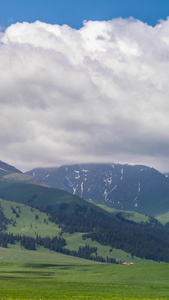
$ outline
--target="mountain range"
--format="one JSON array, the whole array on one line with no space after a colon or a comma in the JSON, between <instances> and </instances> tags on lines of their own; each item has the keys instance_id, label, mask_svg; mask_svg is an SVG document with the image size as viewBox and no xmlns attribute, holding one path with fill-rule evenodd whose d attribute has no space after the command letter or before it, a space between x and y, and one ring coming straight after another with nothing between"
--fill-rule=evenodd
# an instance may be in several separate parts
<instances>
[{"instance_id":1,"label":"mountain range","mask_svg":"<svg viewBox=\"0 0 169 300\"><path fill-rule=\"evenodd\" d=\"M169 210L169 181L168 177L153 168L142 165L134 165L136 166L117 164L81 164L77 165L68 165L55 168L37 168L25 173L52 187L64 190L85 199L94 201L95 203L104 204L115 209L134 211L144 214L154 216L164 213Z\"/></svg>"},{"instance_id":2,"label":"mountain range","mask_svg":"<svg viewBox=\"0 0 169 300\"><path fill-rule=\"evenodd\" d=\"M168 212L168 178L154 169L143 166L132 166L116 164L86 164L47 169L40 169L40 176L37 176L37 170L33 170L25 174L4 162L0 162L0 246L7 247L11 244L19 244L27 249L36 251L39 246L48 248L52 251L60 252L67 255L71 255L96 260L103 262L116 263L125 259L143 262L145 260L169 262L169 229L168 222L164 225L151 216ZM147 217L136 213L140 207L151 217ZM60 189L52 187L49 179L53 178L53 184L59 183ZM84 199L84 195L90 195L90 200ZM66 185L68 191L63 190ZM114 209L115 204L119 210ZM109 197L114 194L114 198Z\"/></svg>"}]
</instances>

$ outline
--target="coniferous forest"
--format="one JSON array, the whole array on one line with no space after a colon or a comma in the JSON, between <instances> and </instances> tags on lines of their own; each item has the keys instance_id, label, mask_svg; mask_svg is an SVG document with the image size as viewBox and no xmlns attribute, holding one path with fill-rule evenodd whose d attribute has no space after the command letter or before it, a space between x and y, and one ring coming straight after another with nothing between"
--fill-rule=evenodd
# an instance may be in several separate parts
<instances>
[{"instance_id":1,"label":"coniferous forest","mask_svg":"<svg viewBox=\"0 0 169 300\"><path fill-rule=\"evenodd\" d=\"M5 233L8 224L11 223L15 226L13 219L7 219L4 214L2 208L0 210L0 227L1 231L0 236L0 245L3 247L19 242L21 246L29 250L36 250L38 246L42 246L56 252L88 259L91 259L103 262L108 261L116 264L116 260L109 257L106 259L98 255L97 254L97 247L91 247L88 245L81 247L76 251L69 250L66 245L66 241L61 235L66 232L70 234L77 232L83 233L83 240L89 239L102 245L117 249L121 249L126 252L131 254L131 256L136 256L142 258L156 261L169 262L169 228L168 223L164 226L153 217L149 218L149 222L143 223L142 224L127 220L123 216L121 212L114 215L108 215L97 211L92 208L89 210L76 204L75 214L65 214L62 209L60 213L56 212L48 211L48 208L44 209L48 214L50 221L58 225L61 230L60 236L51 238L47 237L43 238L37 235L35 238L24 235L24 236ZM20 217L18 211L11 206L11 208L16 217ZM35 218L39 219L36 214Z\"/></svg>"}]
</instances>

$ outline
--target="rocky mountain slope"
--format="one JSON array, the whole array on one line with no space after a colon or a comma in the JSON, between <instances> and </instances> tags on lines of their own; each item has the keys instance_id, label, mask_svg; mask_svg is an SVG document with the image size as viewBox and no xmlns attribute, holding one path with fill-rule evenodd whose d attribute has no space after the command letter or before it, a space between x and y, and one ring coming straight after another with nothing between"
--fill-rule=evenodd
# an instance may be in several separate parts
<instances>
[{"instance_id":1,"label":"rocky mountain slope","mask_svg":"<svg viewBox=\"0 0 169 300\"><path fill-rule=\"evenodd\" d=\"M26 173L52 187L58 188L92 201L103 204L118 209L134 211L153 216L169 211L169 179L164 175L152 168L142 165L135 165L135 166L116 164L80 164L78 165L68 165L57 168L40 168L34 169Z\"/></svg>"}]
</instances>

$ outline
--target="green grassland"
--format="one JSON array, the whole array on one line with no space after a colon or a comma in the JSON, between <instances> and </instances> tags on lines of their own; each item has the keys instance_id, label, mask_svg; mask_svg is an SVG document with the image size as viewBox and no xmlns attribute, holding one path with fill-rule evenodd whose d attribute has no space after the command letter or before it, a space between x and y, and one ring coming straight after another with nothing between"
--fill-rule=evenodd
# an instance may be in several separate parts
<instances>
[{"instance_id":1,"label":"green grassland","mask_svg":"<svg viewBox=\"0 0 169 300\"><path fill-rule=\"evenodd\" d=\"M95 300L119 300L123 299L127 300L132 299L169 299L169 269L168 264L159 263L155 264L139 265L126 266L109 264L104 264L73 257L67 256L49 251L35 253L27 250L6 249L0 248L0 299L52 299Z\"/></svg>"},{"instance_id":2,"label":"green grassland","mask_svg":"<svg viewBox=\"0 0 169 300\"><path fill-rule=\"evenodd\" d=\"M99 264L99 263L94 261L90 261L83 259L71 256L63 255L63 254L52 251L43 247L38 247L37 251L34 251L28 250L24 248L18 244L14 245L11 245L7 248L0 247L0 272L1 270L1 265L6 262L15 263L17 264L19 262L24 263L28 262L29 263L46 263L50 264L53 263L58 264L62 262L62 263L67 264L75 264L75 263L79 265L82 264L88 264L92 265Z\"/></svg>"}]
</instances>

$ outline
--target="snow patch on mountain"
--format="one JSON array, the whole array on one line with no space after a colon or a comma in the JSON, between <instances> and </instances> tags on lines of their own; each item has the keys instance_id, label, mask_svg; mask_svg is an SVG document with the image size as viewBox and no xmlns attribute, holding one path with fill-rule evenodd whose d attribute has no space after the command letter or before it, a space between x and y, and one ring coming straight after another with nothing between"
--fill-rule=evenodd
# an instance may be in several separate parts
<instances>
[{"instance_id":1,"label":"snow patch on mountain","mask_svg":"<svg viewBox=\"0 0 169 300\"><path fill-rule=\"evenodd\" d=\"M138 190L137 195L134 199L133 202L136 202L135 205L133 206L138 207L138 203L136 201L138 200L138 197L140 193L141 189L140 182L138 184Z\"/></svg>"},{"instance_id":2,"label":"snow patch on mountain","mask_svg":"<svg viewBox=\"0 0 169 300\"><path fill-rule=\"evenodd\" d=\"M73 193L75 196L76 192L76 191L78 187L78 185L76 185L75 189L73 186Z\"/></svg>"},{"instance_id":3,"label":"snow patch on mountain","mask_svg":"<svg viewBox=\"0 0 169 300\"><path fill-rule=\"evenodd\" d=\"M50 174L48 174L43 178L44 180L50 176Z\"/></svg>"},{"instance_id":4,"label":"snow patch on mountain","mask_svg":"<svg viewBox=\"0 0 169 300\"><path fill-rule=\"evenodd\" d=\"M88 170L82 169L81 171L86 173L90 171Z\"/></svg>"},{"instance_id":5,"label":"snow patch on mountain","mask_svg":"<svg viewBox=\"0 0 169 300\"><path fill-rule=\"evenodd\" d=\"M104 196L104 199L106 202L111 200L108 199L108 195L112 192L117 188L117 185L115 186L114 186L108 193L106 188L103 194Z\"/></svg>"},{"instance_id":6,"label":"snow patch on mountain","mask_svg":"<svg viewBox=\"0 0 169 300\"><path fill-rule=\"evenodd\" d=\"M82 182L81 185L81 195L79 196L83 197L83 188L84 182Z\"/></svg>"},{"instance_id":7,"label":"snow patch on mountain","mask_svg":"<svg viewBox=\"0 0 169 300\"><path fill-rule=\"evenodd\" d=\"M7 172L8 172L8 171L2 168L0 168L0 170Z\"/></svg>"}]
</instances>

